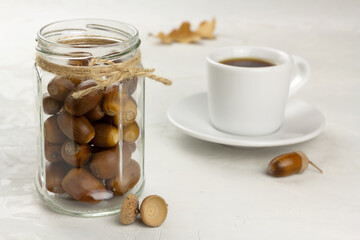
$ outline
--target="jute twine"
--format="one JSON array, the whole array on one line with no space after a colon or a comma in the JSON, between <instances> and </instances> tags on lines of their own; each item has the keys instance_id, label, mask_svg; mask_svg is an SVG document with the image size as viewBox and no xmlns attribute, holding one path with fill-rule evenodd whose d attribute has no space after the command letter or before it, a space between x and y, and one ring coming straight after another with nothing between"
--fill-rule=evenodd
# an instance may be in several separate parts
<instances>
[{"instance_id":1,"label":"jute twine","mask_svg":"<svg viewBox=\"0 0 360 240\"><path fill-rule=\"evenodd\" d=\"M37 54L36 59L36 64L41 68L46 71L62 77L68 78L89 79L94 79L97 85L80 91L74 92L72 96L75 98L79 98L93 91L100 90L104 90L108 86L118 82L120 83L126 80L139 76L146 77L164 84L165 85L171 85L173 81L153 74L156 69L145 69L138 67L141 57L141 53L139 50L134 57L126 61L119 63L115 63L109 60L98 58L91 59L88 66L65 66L49 62Z\"/></svg>"}]
</instances>

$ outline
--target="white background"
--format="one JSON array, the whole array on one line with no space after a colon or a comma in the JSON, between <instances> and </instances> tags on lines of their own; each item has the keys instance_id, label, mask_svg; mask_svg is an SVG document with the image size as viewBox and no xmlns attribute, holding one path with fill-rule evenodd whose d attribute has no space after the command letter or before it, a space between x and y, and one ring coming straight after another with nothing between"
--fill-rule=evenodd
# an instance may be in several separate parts
<instances>
[{"instance_id":1,"label":"white background","mask_svg":"<svg viewBox=\"0 0 360 240\"><path fill-rule=\"evenodd\" d=\"M0 0L0 230L0 239L205 239L360 239L360 20L360 1L327 0L275 1L258 0L250 1L227 0L215 1L123 0L49 1L20 1ZM158 228L147 228L139 221L130 226L120 225L118 216L91 219L77 218L57 214L44 207L36 193L33 182L36 168L33 87L33 66L36 31L44 25L57 20L83 17L93 17L113 19L130 23L138 28L142 41L143 62L146 67L155 67L158 74L171 78L175 83L169 88L148 79L146 93L146 172L147 182L143 196L157 194L163 196L169 204L169 214L164 224ZM229 45L261 45L277 48L305 58L310 62L312 69L311 81L295 96L312 104L322 111L327 120L324 132L314 140L293 146L259 149L236 149L195 139L184 134L171 125L166 118L166 110L171 104L188 95L206 90L205 57L213 49ZM217 18L216 34L218 39L190 45L174 44L167 46L152 38L147 34L170 30L186 19L195 27L203 20ZM312 168L302 174L284 178L273 178L266 174L267 164L274 156L294 150L302 150L325 171L322 175Z\"/></svg>"}]
</instances>

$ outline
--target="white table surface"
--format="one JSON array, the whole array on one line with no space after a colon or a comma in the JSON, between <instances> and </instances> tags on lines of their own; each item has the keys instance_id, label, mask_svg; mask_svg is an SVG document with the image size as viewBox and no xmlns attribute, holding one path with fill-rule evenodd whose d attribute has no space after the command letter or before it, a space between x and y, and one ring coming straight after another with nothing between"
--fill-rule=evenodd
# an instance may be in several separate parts
<instances>
[{"instance_id":1,"label":"white table surface","mask_svg":"<svg viewBox=\"0 0 360 240\"><path fill-rule=\"evenodd\" d=\"M2 34L0 44L0 239L171 239L360 239L360 1L325 0L291 1L274 0L234 1L189 0L177 1L156 0L50 1L10 1L0 0L0 29ZM50 211L42 204L35 190L33 180L36 168L33 87L33 63L36 31L43 25L57 20L81 17L94 17L114 19L131 23L140 30L142 42L143 61L146 67L155 67L158 73L173 79L173 87L166 87L151 81L146 82L146 187L143 195L158 194L164 197L169 205L169 214L164 224L158 228L149 228L138 222L128 226L121 226L118 216L88 219L65 216ZM186 96L206 90L205 67L205 57L213 49L228 45L262 45L281 49L290 53L302 56L310 62L312 68L311 81L295 96L319 108L326 117L326 127L320 136L310 141L292 146L257 149L237 149L198 140L186 135L170 124L166 117L166 110L173 103ZM217 18L216 40L189 45L174 44L167 46L148 36L149 32L169 31L186 19L196 26L201 20ZM302 150L323 169L324 174L319 174L313 167L300 175L283 178L273 178L265 173L267 164L274 156L294 150Z\"/></svg>"}]
</instances>

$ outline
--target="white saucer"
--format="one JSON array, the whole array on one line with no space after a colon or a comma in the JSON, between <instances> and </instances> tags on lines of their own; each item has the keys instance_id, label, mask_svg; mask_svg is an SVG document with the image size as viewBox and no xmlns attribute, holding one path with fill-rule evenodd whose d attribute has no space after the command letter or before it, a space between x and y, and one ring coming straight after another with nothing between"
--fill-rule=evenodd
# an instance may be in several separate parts
<instances>
[{"instance_id":1,"label":"white saucer","mask_svg":"<svg viewBox=\"0 0 360 240\"><path fill-rule=\"evenodd\" d=\"M218 130L212 126L208 117L207 93L200 93L186 97L177 102L170 107L167 113L169 120L177 127L193 137L212 142L228 145L243 147L268 147L288 145L303 142L311 139L319 135L323 129L325 124L325 118L321 112L307 103L297 99L289 99L285 113L285 118L283 124L279 130L272 134L264 136L241 136L229 134Z\"/></svg>"}]
</instances>

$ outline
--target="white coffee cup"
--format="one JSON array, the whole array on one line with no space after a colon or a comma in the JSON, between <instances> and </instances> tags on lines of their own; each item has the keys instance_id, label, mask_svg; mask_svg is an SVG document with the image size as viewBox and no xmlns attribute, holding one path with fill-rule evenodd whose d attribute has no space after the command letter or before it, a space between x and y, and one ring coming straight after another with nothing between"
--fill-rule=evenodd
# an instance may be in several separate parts
<instances>
[{"instance_id":1,"label":"white coffee cup","mask_svg":"<svg viewBox=\"0 0 360 240\"><path fill-rule=\"evenodd\" d=\"M308 81L310 73L310 67L306 60L296 56L292 56L284 52L278 50L265 47L255 46L236 46L217 49L208 55L207 60L208 96L209 115L212 125L219 130L233 134L240 135L264 135L272 133L278 130L283 122L285 109L288 98L303 86ZM235 58L247 58L263 60L275 64L274 66L262 67L240 67L227 65L219 62L225 60Z\"/></svg>"}]
</instances>

